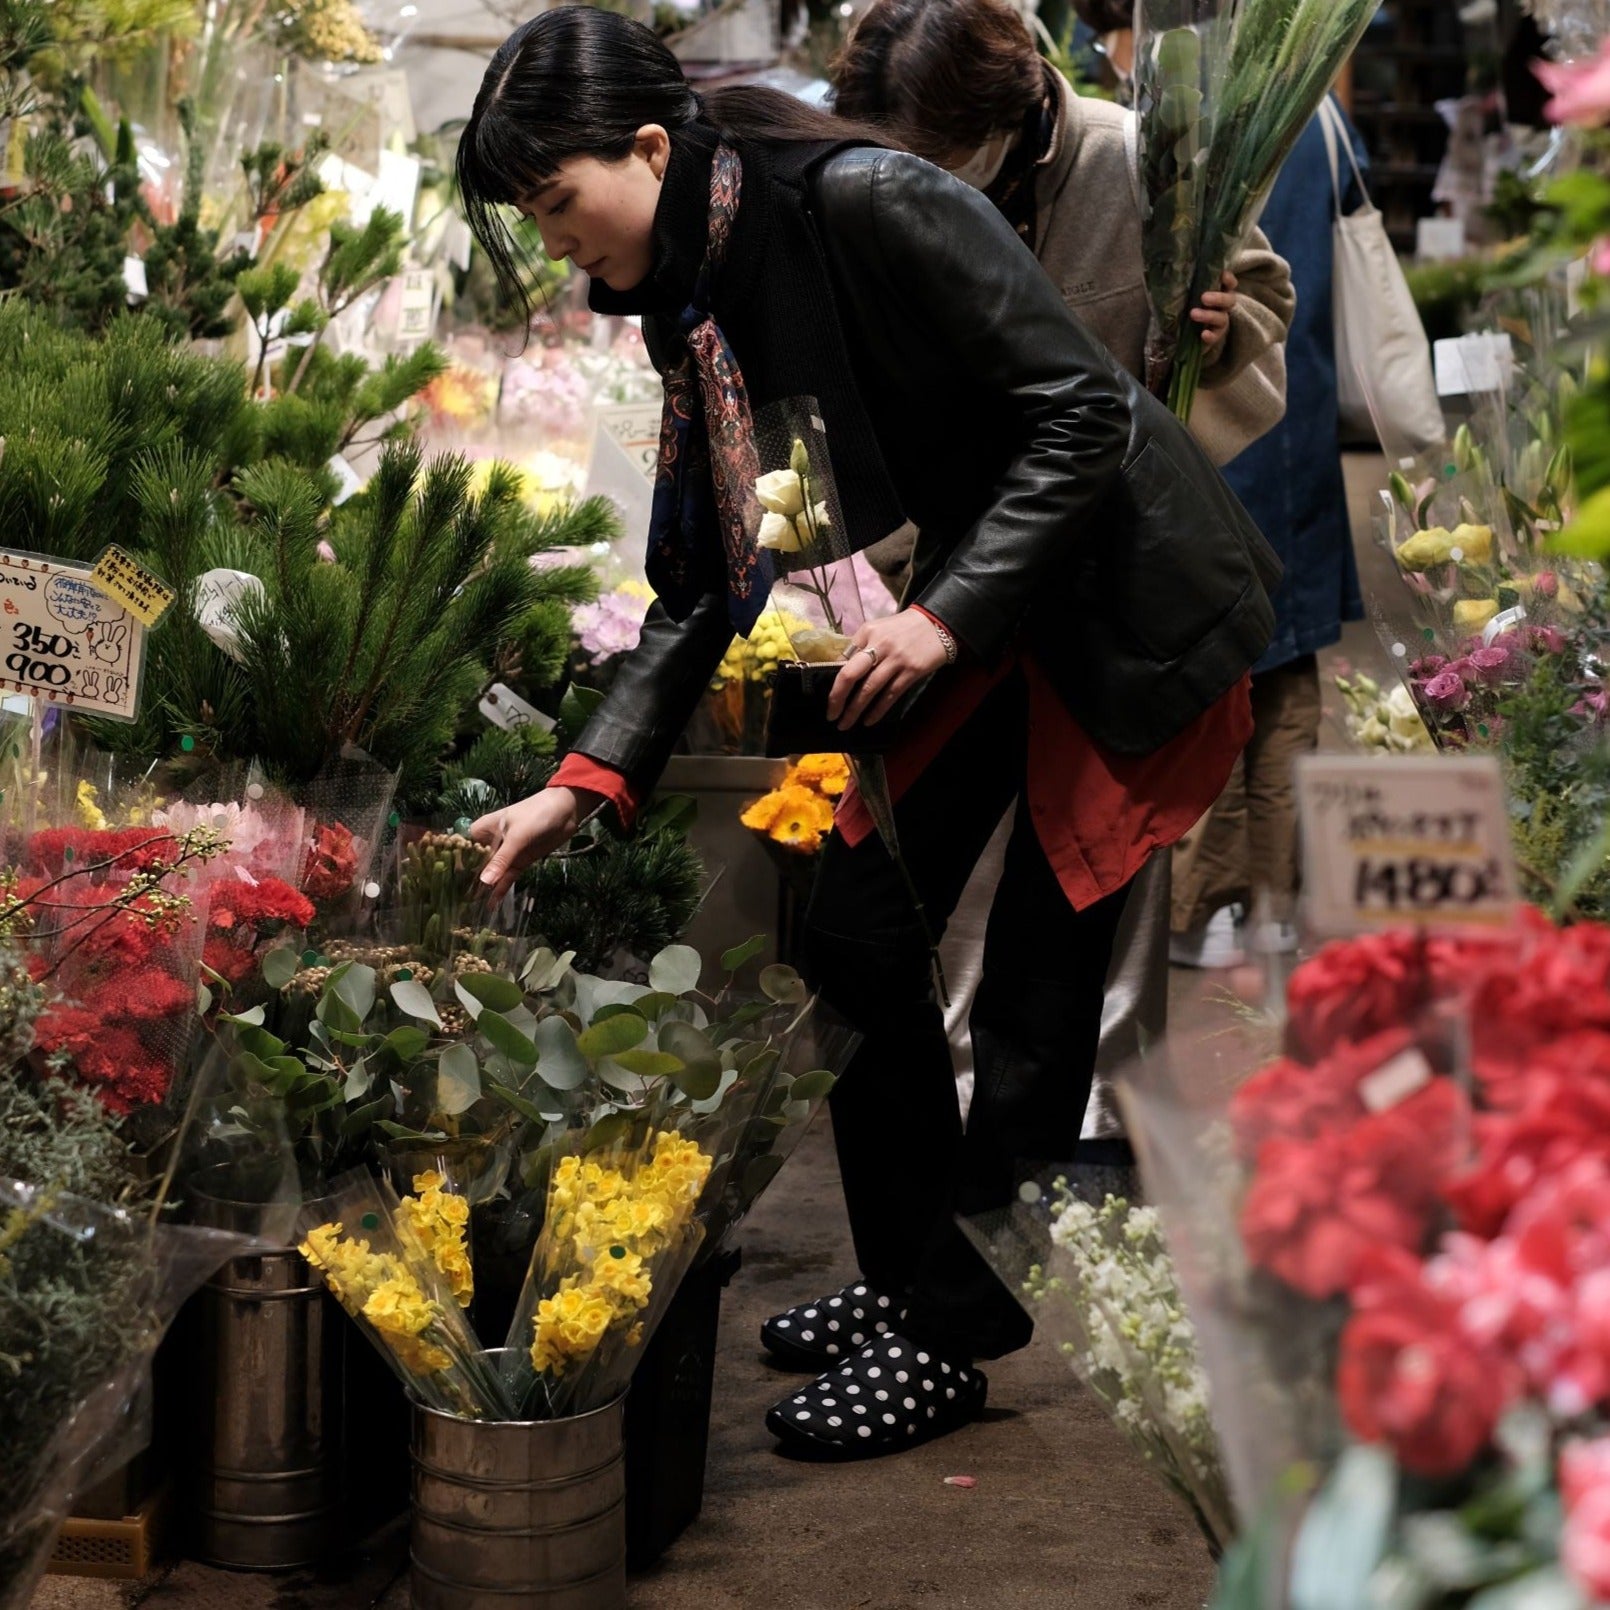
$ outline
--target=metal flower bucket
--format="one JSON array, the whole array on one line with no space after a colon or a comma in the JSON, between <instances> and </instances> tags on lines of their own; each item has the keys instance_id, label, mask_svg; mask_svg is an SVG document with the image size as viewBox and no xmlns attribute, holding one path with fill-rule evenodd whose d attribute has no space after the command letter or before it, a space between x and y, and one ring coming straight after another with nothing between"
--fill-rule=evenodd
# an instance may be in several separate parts
<instances>
[{"instance_id":1,"label":"metal flower bucket","mask_svg":"<svg viewBox=\"0 0 1610 1610\"><path fill-rule=\"evenodd\" d=\"M288 1248L231 1260L202 1291L202 1373L211 1383L204 1402L198 1460L195 1557L210 1563L241 1569L273 1570L320 1562L342 1544L344 1527L341 1433L342 1337L340 1322L317 1277L295 1250Z\"/></svg>"},{"instance_id":2,"label":"metal flower bucket","mask_svg":"<svg viewBox=\"0 0 1610 1610\"><path fill-rule=\"evenodd\" d=\"M626 1548L623 1397L593 1412L550 1421L481 1423L413 1404L414 1487L411 1556L411 1591L415 1610L624 1610Z\"/></svg>"}]
</instances>

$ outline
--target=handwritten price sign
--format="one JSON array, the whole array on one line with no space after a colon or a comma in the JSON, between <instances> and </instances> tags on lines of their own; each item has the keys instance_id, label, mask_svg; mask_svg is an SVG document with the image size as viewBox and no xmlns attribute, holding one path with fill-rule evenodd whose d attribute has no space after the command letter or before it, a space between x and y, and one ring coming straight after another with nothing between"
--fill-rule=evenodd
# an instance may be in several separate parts
<instances>
[{"instance_id":1,"label":"handwritten price sign","mask_svg":"<svg viewBox=\"0 0 1610 1610\"><path fill-rule=\"evenodd\" d=\"M1384 761L1363 757L1313 756L1297 762L1297 782L1304 841L1305 898L1310 926L1323 935L1354 933L1382 925L1496 923L1509 919L1519 898L1502 777L1496 760L1489 757L1396 757Z\"/></svg>"},{"instance_id":2,"label":"handwritten price sign","mask_svg":"<svg viewBox=\"0 0 1610 1610\"><path fill-rule=\"evenodd\" d=\"M0 550L0 689L22 693L88 713L126 721L136 720L145 644L145 627L120 603L107 595L95 582L91 570L32 555Z\"/></svg>"}]
</instances>

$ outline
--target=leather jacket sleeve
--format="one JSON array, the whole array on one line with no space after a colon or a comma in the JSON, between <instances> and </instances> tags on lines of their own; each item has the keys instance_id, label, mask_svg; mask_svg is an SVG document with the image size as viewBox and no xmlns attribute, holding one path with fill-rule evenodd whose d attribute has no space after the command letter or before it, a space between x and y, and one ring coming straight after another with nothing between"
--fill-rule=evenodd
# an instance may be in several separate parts
<instances>
[{"instance_id":1,"label":"leather jacket sleeve","mask_svg":"<svg viewBox=\"0 0 1610 1610\"><path fill-rule=\"evenodd\" d=\"M926 347L957 367L979 415L1010 422L1012 453L998 475L993 502L950 548L941 567L912 599L946 621L971 652L990 662L1011 643L1043 588L1046 572L1066 558L1122 471L1132 432L1126 384L1105 348L1074 319L1033 256L983 195L907 153L863 149L836 158L822 167L816 194L823 241L841 282L856 286L857 301L882 306L917 330ZM943 477L946 445L932 443L934 474Z\"/></svg>"},{"instance_id":2,"label":"leather jacket sleeve","mask_svg":"<svg viewBox=\"0 0 1610 1610\"><path fill-rule=\"evenodd\" d=\"M650 607L637 648L622 657L614 686L573 745L572 749L620 772L640 794L653 788L690 720L734 636L725 592L705 594L685 621L675 623L658 602Z\"/></svg>"}]
</instances>

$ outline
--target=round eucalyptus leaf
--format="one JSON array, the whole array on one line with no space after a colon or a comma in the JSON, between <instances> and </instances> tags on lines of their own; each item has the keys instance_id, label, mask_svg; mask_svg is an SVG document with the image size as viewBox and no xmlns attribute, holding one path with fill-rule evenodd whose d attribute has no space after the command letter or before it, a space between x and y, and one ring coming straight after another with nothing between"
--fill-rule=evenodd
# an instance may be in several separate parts
<instances>
[{"instance_id":1,"label":"round eucalyptus leaf","mask_svg":"<svg viewBox=\"0 0 1610 1610\"><path fill-rule=\"evenodd\" d=\"M650 964L649 981L652 991L680 996L697 988L702 971L702 960L697 950L685 945L671 945L657 954Z\"/></svg>"},{"instance_id":2,"label":"round eucalyptus leaf","mask_svg":"<svg viewBox=\"0 0 1610 1610\"><path fill-rule=\"evenodd\" d=\"M460 1043L445 1047L439 1058L435 1109L446 1116L456 1116L468 1110L481 1096L480 1067L474 1052L468 1045Z\"/></svg>"},{"instance_id":3,"label":"round eucalyptus leaf","mask_svg":"<svg viewBox=\"0 0 1610 1610\"><path fill-rule=\"evenodd\" d=\"M794 1005L803 1003L808 993L804 981L794 969L777 963L762 970L759 981L762 992L771 1000L780 1004Z\"/></svg>"},{"instance_id":4,"label":"round eucalyptus leaf","mask_svg":"<svg viewBox=\"0 0 1610 1610\"><path fill-rule=\"evenodd\" d=\"M391 997L400 1010L409 1016L441 1026L441 1020L435 1004L428 990L415 979L393 981L390 987Z\"/></svg>"}]
</instances>

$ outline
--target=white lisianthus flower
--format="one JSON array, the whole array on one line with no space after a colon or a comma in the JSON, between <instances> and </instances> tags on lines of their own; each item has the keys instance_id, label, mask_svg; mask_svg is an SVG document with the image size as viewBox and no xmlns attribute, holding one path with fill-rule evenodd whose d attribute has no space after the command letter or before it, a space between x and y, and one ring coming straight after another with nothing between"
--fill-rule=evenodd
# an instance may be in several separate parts
<instances>
[{"instance_id":1,"label":"white lisianthus flower","mask_svg":"<svg viewBox=\"0 0 1610 1610\"><path fill-rule=\"evenodd\" d=\"M780 512L768 511L763 515L757 537L758 546L772 551L790 553L799 552L805 544L801 539L801 526Z\"/></svg>"},{"instance_id":2,"label":"white lisianthus flower","mask_svg":"<svg viewBox=\"0 0 1610 1610\"><path fill-rule=\"evenodd\" d=\"M1385 702L1388 724L1395 735L1402 739L1412 740L1417 744L1428 741L1428 736L1412 694L1407 686L1400 683L1392 689Z\"/></svg>"},{"instance_id":3,"label":"white lisianthus flower","mask_svg":"<svg viewBox=\"0 0 1610 1610\"><path fill-rule=\"evenodd\" d=\"M807 548L814 544L830 524L826 503L817 503L809 515L802 511L796 518L794 522L802 548Z\"/></svg>"},{"instance_id":4,"label":"white lisianthus flower","mask_svg":"<svg viewBox=\"0 0 1610 1610\"><path fill-rule=\"evenodd\" d=\"M773 514L793 518L804 510L804 493L800 476L791 469L783 469L760 476L755 483L756 497L764 509Z\"/></svg>"}]
</instances>

